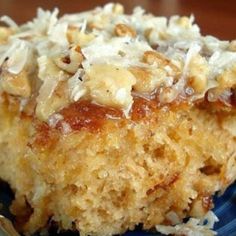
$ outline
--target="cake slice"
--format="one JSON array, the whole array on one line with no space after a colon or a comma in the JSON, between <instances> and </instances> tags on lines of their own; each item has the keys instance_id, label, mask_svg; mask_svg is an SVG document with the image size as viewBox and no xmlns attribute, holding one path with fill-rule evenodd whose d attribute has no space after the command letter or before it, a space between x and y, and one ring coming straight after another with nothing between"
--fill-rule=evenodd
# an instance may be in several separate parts
<instances>
[{"instance_id":1,"label":"cake slice","mask_svg":"<svg viewBox=\"0 0 236 236\"><path fill-rule=\"evenodd\" d=\"M187 217L203 218L213 206L212 196L217 192L222 192L236 179L236 42L221 41L211 36L201 36L199 27L194 22L193 16L187 17L173 16L169 19L148 14L138 6L131 15L124 14L121 4L108 4L90 11L58 17L58 9L51 12L39 9L36 18L23 25L18 25L6 15L1 18L8 26L0 28L0 178L9 183L16 196L10 209L16 217L16 225L19 231L25 234L32 234L46 229L56 222L58 230L78 230L81 235L95 235L100 236L120 234L141 224L144 230L152 229L157 225L172 225L176 224L172 216L180 222Z\"/></svg>"}]
</instances>

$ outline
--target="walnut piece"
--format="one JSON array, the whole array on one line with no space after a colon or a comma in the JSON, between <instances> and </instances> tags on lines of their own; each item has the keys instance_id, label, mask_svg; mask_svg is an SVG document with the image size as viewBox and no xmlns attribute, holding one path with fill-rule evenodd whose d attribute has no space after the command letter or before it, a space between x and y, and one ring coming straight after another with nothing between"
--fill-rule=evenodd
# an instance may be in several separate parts
<instances>
[{"instance_id":1,"label":"walnut piece","mask_svg":"<svg viewBox=\"0 0 236 236\"><path fill-rule=\"evenodd\" d=\"M3 65L2 71L0 75L0 83L3 90L4 91L10 94L23 97L25 98L30 97L31 93L31 87L30 83L29 76L28 72L24 69L18 74L13 74L7 71L7 68L3 68L5 67Z\"/></svg>"},{"instance_id":2,"label":"walnut piece","mask_svg":"<svg viewBox=\"0 0 236 236\"><path fill-rule=\"evenodd\" d=\"M99 65L94 65L90 67L86 74L87 78L85 84L89 91L90 91L90 95L93 101L102 105L105 105L117 108L122 108L126 109L129 108L133 101L131 94L131 90L133 85L135 84L136 80L132 73L128 70L124 68L112 65L106 64L101 64Z\"/></svg>"},{"instance_id":3,"label":"walnut piece","mask_svg":"<svg viewBox=\"0 0 236 236\"><path fill-rule=\"evenodd\" d=\"M196 93L200 93L204 91L205 90L207 86L207 82L209 73L209 67L205 58L204 58L198 54L192 58L189 64L188 82L189 86L193 88Z\"/></svg>"},{"instance_id":4,"label":"walnut piece","mask_svg":"<svg viewBox=\"0 0 236 236\"><path fill-rule=\"evenodd\" d=\"M38 59L39 69L38 76L43 82L39 90L39 94L37 98L36 115L40 120L47 120L50 115L55 112L62 108L69 103L69 92L67 80L69 77L69 75L63 71L53 63L52 59L43 56Z\"/></svg>"},{"instance_id":5,"label":"walnut piece","mask_svg":"<svg viewBox=\"0 0 236 236\"><path fill-rule=\"evenodd\" d=\"M13 32L11 31L13 30L7 27L4 27L0 26L0 44L6 43L9 37Z\"/></svg>"},{"instance_id":6,"label":"walnut piece","mask_svg":"<svg viewBox=\"0 0 236 236\"><path fill-rule=\"evenodd\" d=\"M166 72L162 69L159 68L155 69L150 69L139 67L131 67L129 69L136 79L136 83L134 86L135 91L140 92L150 92L154 91L157 87L158 86L165 82Z\"/></svg>"},{"instance_id":7,"label":"walnut piece","mask_svg":"<svg viewBox=\"0 0 236 236\"><path fill-rule=\"evenodd\" d=\"M124 37L127 36L132 37L132 38L136 37L136 31L129 26L124 24L117 24L115 27L114 32L116 36Z\"/></svg>"},{"instance_id":8,"label":"walnut piece","mask_svg":"<svg viewBox=\"0 0 236 236\"><path fill-rule=\"evenodd\" d=\"M236 64L233 65L233 66L227 69L217 77L217 81L218 81L220 89L221 88L225 88L223 89L228 88L235 87L236 85Z\"/></svg>"},{"instance_id":9,"label":"walnut piece","mask_svg":"<svg viewBox=\"0 0 236 236\"><path fill-rule=\"evenodd\" d=\"M176 77L180 74L180 70L179 69L176 65L172 63L170 59L169 59L164 55L158 52L154 51L147 51L145 52L144 52L142 60L143 62L148 64L151 65L156 66L159 68L165 69L168 73L169 76L173 76Z\"/></svg>"},{"instance_id":10,"label":"walnut piece","mask_svg":"<svg viewBox=\"0 0 236 236\"><path fill-rule=\"evenodd\" d=\"M236 40L232 40L229 45L228 49L233 52L236 52Z\"/></svg>"},{"instance_id":11,"label":"walnut piece","mask_svg":"<svg viewBox=\"0 0 236 236\"><path fill-rule=\"evenodd\" d=\"M69 55L65 56L66 55L60 55L55 57L54 60L55 64L61 69L67 72L72 74L76 73L76 72L81 64L83 60L83 56L79 49L78 51L77 49L81 47L75 46L70 49Z\"/></svg>"},{"instance_id":12,"label":"walnut piece","mask_svg":"<svg viewBox=\"0 0 236 236\"><path fill-rule=\"evenodd\" d=\"M55 112L59 110L69 104L70 101L69 98L68 83L67 85L66 81L59 81L52 93L51 96L48 96L44 98L41 97L43 96L38 97L37 102L36 111L36 115L40 120L44 120L46 121L49 117L51 115ZM45 86L41 88L45 90Z\"/></svg>"},{"instance_id":13,"label":"walnut piece","mask_svg":"<svg viewBox=\"0 0 236 236\"><path fill-rule=\"evenodd\" d=\"M88 33L82 32L79 28L70 26L67 31L67 38L70 44L80 45L81 47L85 46L91 41L94 39L94 35L92 33Z\"/></svg>"}]
</instances>

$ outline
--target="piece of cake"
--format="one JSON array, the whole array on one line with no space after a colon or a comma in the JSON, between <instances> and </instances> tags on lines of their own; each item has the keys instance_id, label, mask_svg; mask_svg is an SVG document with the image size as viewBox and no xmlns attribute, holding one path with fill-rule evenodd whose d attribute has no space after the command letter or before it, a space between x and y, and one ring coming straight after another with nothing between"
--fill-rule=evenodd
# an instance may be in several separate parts
<instances>
[{"instance_id":1,"label":"piece of cake","mask_svg":"<svg viewBox=\"0 0 236 236\"><path fill-rule=\"evenodd\" d=\"M202 36L193 18L174 16L169 19L146 14L143 9L136 7L131 15L124 15L122 6L118 4L108 4L90 11L58 17L58 9L51 12L39 9L37 17L30 22L20 26L7 16L0 18L9 26L0 28L0 174L0 178L9 183L16 195L10 210L16 217L16 224L19 231L28 234L44 230L54 222L60 230L78 230L81 235L94 235L103 236L123 233L141 224L144 230L152 229L157 225L174 225L173 216L180 222L186 217L203 217L213 207L212 196L217 192L223 192L236 178L236 42L221 41L211 36Z\"/></svg>"}]
</instances>

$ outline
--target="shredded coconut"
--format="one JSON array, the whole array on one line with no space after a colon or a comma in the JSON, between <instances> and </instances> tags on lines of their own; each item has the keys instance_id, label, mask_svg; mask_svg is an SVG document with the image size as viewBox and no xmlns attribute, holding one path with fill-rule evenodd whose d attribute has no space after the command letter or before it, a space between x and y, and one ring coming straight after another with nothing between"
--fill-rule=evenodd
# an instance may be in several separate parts
<instances>
[{"instance_id":1,"label":"shredded coconut","mask_svg":"<svg viewBox=\"0 0 236 236\"><path fill-rule=\"evenodd\" d=\"M6 24L10 27L14 29L17 29L18 27L18 26L14 20L12 20L9 16L5 16L5 15L1 17L0 20L0 21L5 23Z\"/></svg>"},{"instance_id":2,"label":"shredded coconut","mask_svg":"<svg viewBox=\"0 0 236 236\"><path fill-rule=\"evenodd\" d=\"M218 222L218 219L215 214L211 211L209 211L205 216L203 219L190 218L187 223L178 224L174 226L156 225L156 230L161 233L167 235L173 235L171 234L177 235L196 236L212 236L217 234L216 232L212 230L213 227L215 222Z\"/></svg>"},{"instance_id":3,"label":"shredded coconut","mask_svg":"<svg viewBox=\"0 0 236 236\"><path fill-rule=\"evenodd\" d=\"M71 99L74 101L78 101L82 96L86 94L87 91L85 87L84 88L83 79L83 70L79 69L75 74L75 75L71 77L68 81L70 93L71 95Z\"/></svg>"},{"instance_id":4,"label":"shredded coconut","mask_svg":"<svg viewBox=\"0 0 236 236\"><path fill-rule=\"evenodd\" d=\"M56 43L62 46L67 46L68 44L67 38L66 33L67 35L67 30L68 24L64 23L60 23L62 24L56 24L49 32L49 38L51 42Z\"/></svg>"},{"instance_id":5,"label":"shredded coconut","mask_svg":"<svg viewBox=\"0 0 236 236\"><path fill-rule=\"evenodd\" d=\"M27 61L28 57L28 52L29 48L25 42L21 40L7 62L8 67L8 71L11 73L16 74L20 73L24 67Z\"/></svg>"},{"instance_id":6,"label":"shredded coconut","mask_svg":"<svg viewBox=\"0 0 236 236\"><path fill-rule=\"evenodd\" d=\"M213 78L217 75L223 72L223 70L230 67L235 63L236 63L236 54L235 52L223 51L219 50L221 51L215 51L212 55L209 60L209 64L211 69L211 79L213 76Z\"/></svg>"},{"instance_id":7,"label":"shredded coconut","mask_svg":"<svg viewBox=\"0 0 236 236\"><path fill-rule=\"evenodd\" d=\"M1 17L0 20L10 26L10 30L7 42L0 46L0 67L4 67L10 74L17 75L24 70L28 73L34 72L39 76L32 76L43 81L42 88L38 87L39 91L37 102L41 104L51 96L56 88L59 80L67 81L69 90L71 102L77 101L85 97L89 98L93 92L87 89L84 85L89 78L86 75L91 66L107 64L120 67L128 70L132 67L138 67L140 71L147 69L152 72L158 68L164 69L166 74L164 79L165 83L157 84L154 90L159 92L160 101L171 103L180 95L188 98L191 102L204 97L209 90L218 86L217 76L227 69L231 68L236 62L236 52L229 51L229 42L220 40L212 36L201 36L199 27L194 22L194 16L187 17L173 16L168 19L164 17L156 17L147 13L140 7L136 7L131 15L123 14L122 6L110 3L102 7L98 7L90 11L65 15L59 18L59 11L56 7L52 12L39 8L36 17L31 21L22 25L18 25L10 18L6 16ZM197 53L203 57L209 70L206 84L201 93L197 93L188 83L188 74L190 62ZM158 52L164 59L149 64L143 61L143 56L146 51ZM128 95L120 87L111 99L124 100L124 96L131 96L131 91L135 88L135 83ZM130 29L134 33L119 35L115 33L115 27L120 24L126 25L126 29ZM223 99L229 93L222 91ZM143 94L134 91L137 96L143 96ZM71 47L76 51L72 56ZM122 108L128 113L127 107ZM230 90L229 86L225 90ZM209 101L213 101L210 97Z\"/></svg>"},{"instance_id":8,"label":"shredded coconut","mask_svg":"<svg viewBox=\"0 0 236 236\"><path fill-rule=\"evenodd\" d=\"M28 56L29 52L30 49L28 43L22 40L17 39L13 41L12 41L9 48L3 53L0 56L0 67L3 63L3 62L7 60L8 71L11 73L15 74L19 74L22 70L26 63L29 58Z\"/></svg>"},{"instance_id":9,"label":"shredded coconut","mask_svg":"<svg viewBox=\"0 0 236 236\"><path fill-rule=\"evenodd\" d=\"M64 121L61 122L62 128L62 132L63 134L67 134L71 132L72 132L72 128L71 128L70 124Z\"/></svg>"},{"instance_id":10,"label":"shredded coconut","mask_svg":"<svg viewBox=\"0 0 236 236\"><path fill-rule=\"evenodd\" d=\"M197 43L192 43L190 46L190 47L186 55L185 62L183 70L183 76L187 76L186 75L188 68L190 62L193 57L200 52L201 48L200 45L196 44Z\"/></svg>"},{"instance_id":11,"label":"shredded coconut","mask_svg":"<svg viewBox=\"0 0 236 236\"><path fill-rule=\"evenodd\" d=\"M88 46L82 49L82 52L86 59L83 63L84 68L88 68L92 64L102 64L107 63L119 66L127 67L133 65L142 65L140 59L145 51L152 50L150 46L146 43L138 40L134 40L129 37L113 38L107 40L102 36L92 41ZM123 52L125 54L119 54Z\"/></svg>"},{"instance_id":12,"label":"shredded coconut","mask_svg":"<svg viewBox=\"0 0 236 236\"><path fill-rule=\"evenodd\" d=\"M60 114L56 113L52 115L51 115L48 120L48 123L50 127L55 128L58 122L64 119L64 117Z\"/></svg>"}]
</instances>

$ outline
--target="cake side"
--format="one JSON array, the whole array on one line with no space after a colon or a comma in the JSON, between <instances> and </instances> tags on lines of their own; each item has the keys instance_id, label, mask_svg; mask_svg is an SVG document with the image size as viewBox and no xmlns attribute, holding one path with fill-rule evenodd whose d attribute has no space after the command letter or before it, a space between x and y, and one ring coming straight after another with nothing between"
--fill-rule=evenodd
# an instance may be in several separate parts
<instances>
[{"instance_id":1,"label":"cake side","mask_svg":"<svg viewBox=\"0 0 236 236\"><path fill-rule=\"evenodd\" d=\"M76 229L86 235L110 235L122 233L129 229L133 229L138 224L143 224L143 229L149 229L158 224L171 224L168 215L173 212L181 219L187 216L203 217L213 206L212 195L218 191L222 191L235 180L235 136L223 127L223 122L230 117L235 120L235 113L221 115L221 124L217 114L213 114L201 108L185 106L154 108L151 103L143 100L135 102L138 109L133 111L133 120L124 118L116 119L105 119L103 124L95 132L94 127L83 127L66 134L61 130L60 126L53 128L42 122L31 117L20 117L15 114L9 123L9 118L1 129L1 135L5 142L1 149L1 178L9 182L16 193L16 198L12 206L12 211L17 217L24 232L32 233L49 226L51 222L57 222L59 229ZM9 108L3 111L1 106L1 121L13 113L12 109L6 113ZM141 110L146 112L149 108L149 113L144 115Z\"/></svg>"}]
</instances>

